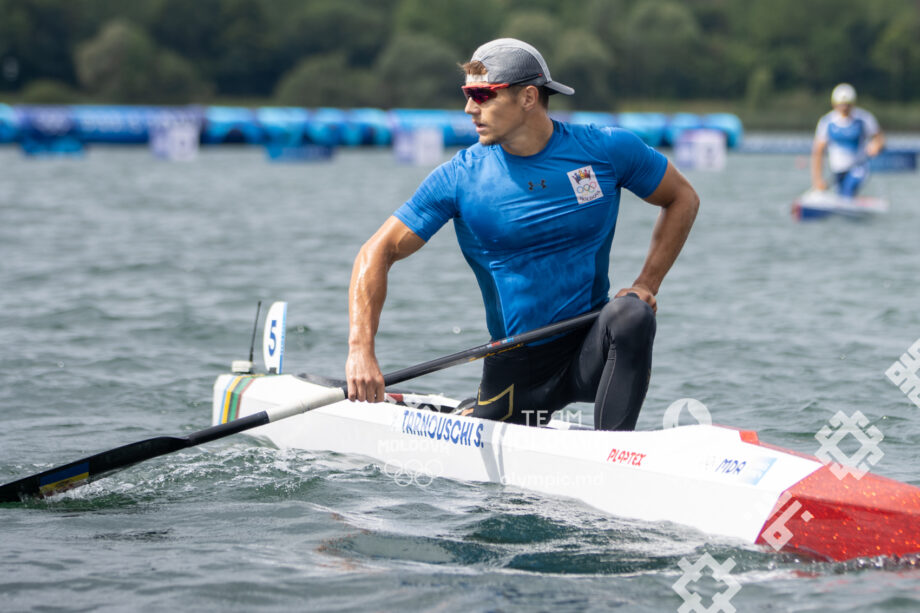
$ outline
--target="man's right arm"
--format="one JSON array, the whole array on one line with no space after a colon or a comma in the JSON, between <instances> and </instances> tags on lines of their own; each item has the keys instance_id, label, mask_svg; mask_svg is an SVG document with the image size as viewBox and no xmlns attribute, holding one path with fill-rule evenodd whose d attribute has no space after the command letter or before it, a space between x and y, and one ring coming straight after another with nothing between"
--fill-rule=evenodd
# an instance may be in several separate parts
<instances>
[{"instance_id":1,"label":"man's right arm","mask_svg":"<svg viewBox=\"0 0 920 613\"><path fill-rule=\"evenodd\" d=\"M811 160L811 180L813 188L822 191L828 188L823 176L823 159L825 150L827 146L827 141L816 138L812 147Z\"/></svg>"},{"instance_id":2,"label":"man's right arm","mask_svg":"<svg viewBox=\"0 0 920 613\"><path fill-rule=\"evenodd\" d=\"M426 242L395 217L391 216L361 248L355 260L349 290L349 352L346 364L346 374L349 400L383 401L384 393L383 376L376 359L374 341L387 291L387 275L392 264L420 249Z\"/></svg>"}]
</instances>

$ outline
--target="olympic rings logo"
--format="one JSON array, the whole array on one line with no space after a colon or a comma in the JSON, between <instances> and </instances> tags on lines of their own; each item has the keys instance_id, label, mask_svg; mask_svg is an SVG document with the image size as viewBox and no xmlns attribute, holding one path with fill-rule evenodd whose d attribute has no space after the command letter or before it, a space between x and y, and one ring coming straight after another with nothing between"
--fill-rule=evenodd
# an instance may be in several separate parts
<instances>
[{"instance_id":1,"label":"olympic rings logo","mask_svg":"<svg viewBox=\"0 0 920 613\"><path fill-rule=\"evenodd\" d=\"M431 484L435 476L440 475L443 471L443 464L438 460L432 460L423 465L421 461L413 459L404 464L396 462L387 462L384 467L384 473L391 478L401 487L407 487L414 484L421 487L426 487Z\"/></svg>"},{"instance_id":2,"label":"olympic rings logo","mask_svg":"<svg viewBox=\"0 0 920 613\"><path fill-rule=\"evenodd\" d=\"M590 194L597 190L598 186L594 180L585 185L579 185L576 189L576 193L580 194L585 193Z\"/></svg>"}]
</instances>

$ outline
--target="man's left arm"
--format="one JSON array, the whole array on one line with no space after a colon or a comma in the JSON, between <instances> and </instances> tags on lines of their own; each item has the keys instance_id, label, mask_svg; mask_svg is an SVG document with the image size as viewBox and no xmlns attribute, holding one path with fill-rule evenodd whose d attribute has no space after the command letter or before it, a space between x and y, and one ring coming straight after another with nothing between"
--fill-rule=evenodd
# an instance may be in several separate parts
<instances>
[{"instance_id":1,"label":"man's left arm","mask_svg":"<svg viewBox=\"0 0 920 613\"><path fill-rule=\"evenodd\" d=\"M658 186L645 200L661 208L652 236L649 250L640 274L629 288L623 288L615 295L619 297L631 292L636 294L657 312L657 304L656 297L661 283L682 249L696 216L700 201L696 191L683 175L669 162L664 175Z\"/></svg>"},{"instance_id":2,"label":"man's left arm","mask_svg":"<svg viewBox=\"0 0 920 613\"><path fill-rule=\"evenodd\" d=\"M864 112L865 120L865 125L869 135L868 139L865 145L865 154L869 157L876 157L881 152L885 145L885 137L874 115L867 111Z\"/></svg>"},{"instance_id":3,"label":"man's left arm","mask_svg":"<svg viewBox=\"0 0 920 613\"><path fill-rule=\"evenodd\" d=\"M875 157L881 152L885 144L885 139L883 133L880 131L874 134L869 140L866 146L866 153L868 157Z\"/></svg>"}]
</instances>

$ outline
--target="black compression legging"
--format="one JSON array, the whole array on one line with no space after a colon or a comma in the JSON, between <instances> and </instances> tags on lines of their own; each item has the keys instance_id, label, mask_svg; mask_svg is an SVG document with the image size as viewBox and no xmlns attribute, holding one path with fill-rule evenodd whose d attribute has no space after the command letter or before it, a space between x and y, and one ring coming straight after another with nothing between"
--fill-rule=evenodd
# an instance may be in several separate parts
<instances>
[{"instance_id":1,"label":"black compression legging","mask_svg":"<svg viewBox=\"0 0 920 613\"><path fill-rule=\"evenodd\" d=\"M521 424L538 425L546 423L552 413L572 402L595 402L595 428L602 430L634 430L648 387L656 322L651 307L632 293L609 302L602 310L594 324L586 331L577 331L542 345L524 347L486 358L476 404L464 412L473 416Z\"/></svg>"}]
</instances>

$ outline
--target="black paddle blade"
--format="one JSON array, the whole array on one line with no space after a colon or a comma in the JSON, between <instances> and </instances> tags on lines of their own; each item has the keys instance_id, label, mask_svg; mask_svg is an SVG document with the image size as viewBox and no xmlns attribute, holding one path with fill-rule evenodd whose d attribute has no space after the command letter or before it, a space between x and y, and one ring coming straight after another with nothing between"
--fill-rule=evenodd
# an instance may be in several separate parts
<instances>
[{"instance_id":1,"label":"black paddle blade","mask_svg":"<svg viewBox=\"0 0 920 613\"><path fill-rule=\"evenodd\" d=\"M31 498L42 498L67 490L100 478L108 473L125 468L137 463L186 448L202 444L269 423L270 419L266 412L262 411L230 422L214 426L179 437L161 436L125 445L71 462L0 486L0 503L18 502Z\"/></svg>"},{"instance_id":2,"label":"black paddle blade","mask_svg":"<svg viewBox=\"0 0 920 613\"><path fill-rule=\"evenodd\" d=\"M42 498L70 489L99 478L110 472L130 466L134 464L190 446L190 440L180 437L157 437L126 445L77 460L7 484L0 486L0 503L23 501L32 498Z\"/></svg>"}]
</instances>

